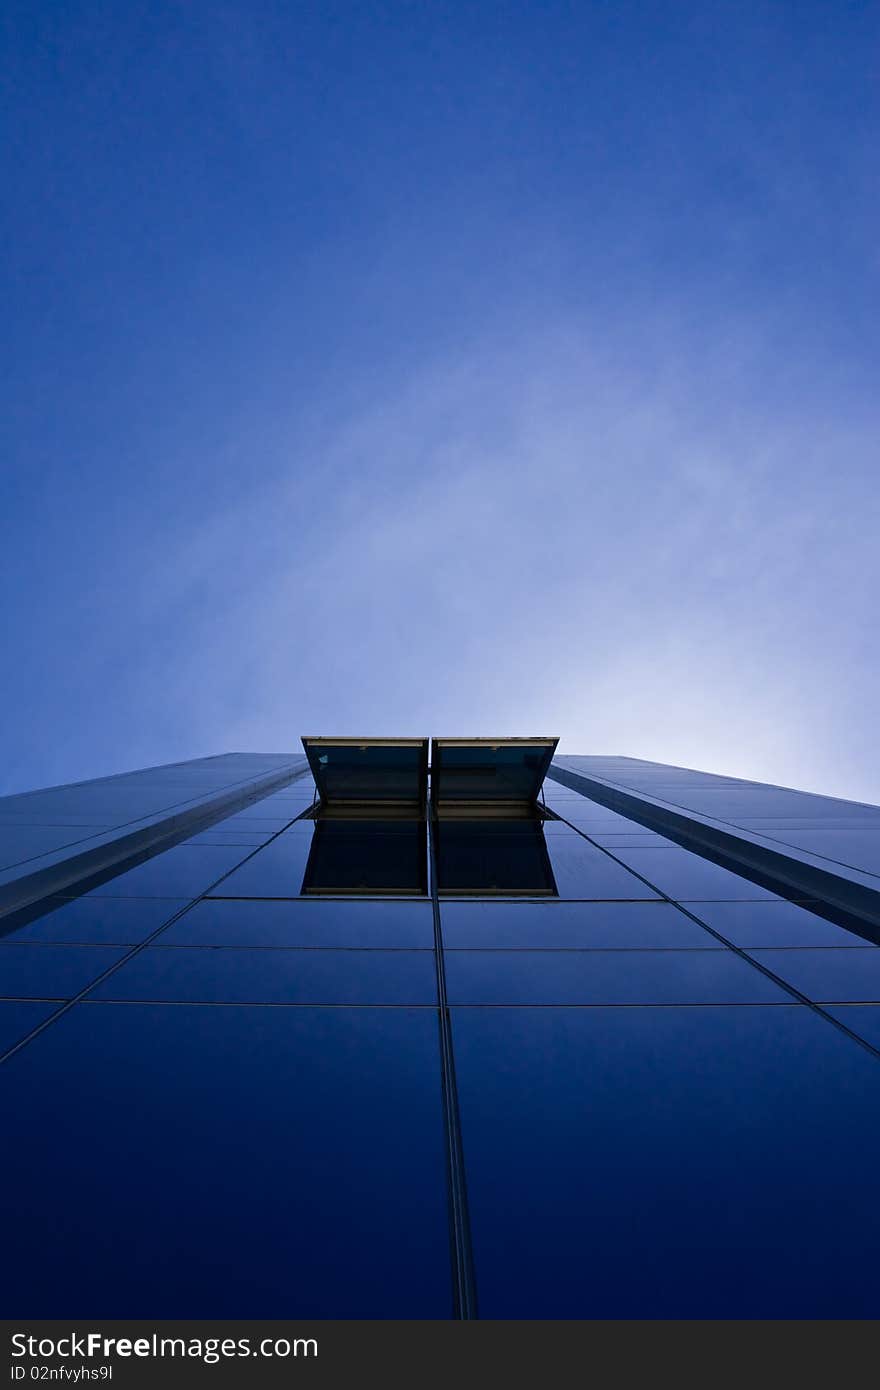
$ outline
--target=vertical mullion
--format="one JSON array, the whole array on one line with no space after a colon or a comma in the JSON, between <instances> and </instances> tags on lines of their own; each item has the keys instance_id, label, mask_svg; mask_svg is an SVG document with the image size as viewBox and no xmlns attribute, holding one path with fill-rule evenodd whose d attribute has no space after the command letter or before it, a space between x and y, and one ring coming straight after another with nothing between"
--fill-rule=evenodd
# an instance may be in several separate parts
<instances>
[{"instance_id":1,"label":"vertical mullion","mask_svg":"<svg viewBox=\"0 0 880 1390\"><path fill-rule=\"evenodd\" d=\"M450 1247L455 1315L457 1319L469 1320L477 1317L477 1303L466 1189L466 1182L454 1062L451 1022L447 998L440 909L438 896L436 850L433 828L433 807L429 796L427 807L427 822L429 845L429 860L434 929L434 950L437 979L441 1069L447 1168L450 1228Z\"/></svg>"}]
</instances>

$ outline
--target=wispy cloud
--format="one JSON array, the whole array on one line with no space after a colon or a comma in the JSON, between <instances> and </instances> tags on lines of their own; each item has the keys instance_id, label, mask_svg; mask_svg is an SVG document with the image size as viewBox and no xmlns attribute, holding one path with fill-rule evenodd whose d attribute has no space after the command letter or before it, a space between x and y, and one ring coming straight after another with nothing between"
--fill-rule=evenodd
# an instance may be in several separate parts
<instances>
[{"instance_id":1,"label":"wispy cloud","mask_svg":"<svg viewBox=\"0 0 880 1390\"><path fill-rule=\"evenodd\" d=\"M773 398L752 333L732 334L716 361L702 360L696 344L656 323L645 323L626 367L619 346L582 330L534 327L528 338L510 344L499 333L460 358L399 380L368 410L307 443L290 427L288 475L271 459L273 480L240 508L211 515L168 556L163 586L151 583L143 601L158 629L178 620L187 633L185 658L160 674L148 664L140 676L174 702L198 747L291 747L303 731L559 732L570 751L622 752L869 798L880 794L880 767L865 735L864 705L878 685L870 644L878 576L876 491L872 483L873 427L832 414L833 401ZM664 348L655 368L645 342Z\"/></svg>"}]
</instances>

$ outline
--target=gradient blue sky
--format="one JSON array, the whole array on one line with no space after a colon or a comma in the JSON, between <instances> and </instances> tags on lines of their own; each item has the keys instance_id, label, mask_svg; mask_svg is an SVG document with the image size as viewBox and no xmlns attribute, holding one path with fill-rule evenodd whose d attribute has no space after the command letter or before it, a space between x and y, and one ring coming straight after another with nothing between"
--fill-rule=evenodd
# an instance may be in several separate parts
<instances>
[{"instance_id":1,"label":"gradient blue sky","mask_svg":"<svg viewBox=\"0 0 880 1390\"><path fill-rule=\"evenodd\" d=\"M2 792L232 749L293 749L301 733L560 733L569 752L626 753L880 802L878 630L878 150L880 10L870 4L791 3L430 3L93 3L8 0L3 17L3 605L5 609Z\"/></svg>"}]
</instances>

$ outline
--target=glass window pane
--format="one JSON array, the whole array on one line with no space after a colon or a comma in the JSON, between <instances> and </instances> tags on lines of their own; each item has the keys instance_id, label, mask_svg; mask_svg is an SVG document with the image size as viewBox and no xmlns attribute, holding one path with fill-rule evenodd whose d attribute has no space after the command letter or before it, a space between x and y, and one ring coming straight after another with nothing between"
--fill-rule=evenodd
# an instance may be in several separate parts
<instances>
[{"instance_id":1,"label":"glass window pane","mask_svg":"<svg viewBox=\"0 0 880 1390\"><path fill-rule=\"evenodd\" d=\"M534 819L488 820L452 820L438 820L431 826L435 845L438 891L442 894L555 896L556 888L541 821Z\"/></svg>"},{"instance_id":2,"label":"glass window pane","mask_svg":"<svg viewBox=\"0 0 880 1390\"><path fill-rule=\"evenodd\" d=\"M262 816L250 815L239 815L231 816L218 823L218 828L222 827L226 831L246 830L253 833L264 832L267 836L288 828L292 824L293 817L285 812L274 816L266 812Z\"/></svg>"},{"instance_id":3,"label":"glass window pane","mask_svg":"<svg viewBox=\"0 0 880 1390\"><path fill-rule=\"evenodd\" d=\"M744 947L803 946L862 946L866 944L863 938L828 921L802 906L781 900L765 902L730 901L726 902L701 902L692 906L694 914L736 945Z\"/></svg>"},{"instance_id":4,"label":"glass window pane","mask_svg":"<svg viewBox=\"0 0 880 1390\"><path fill-rule=\"evenodd\" d=\"M273 830L230 830L221 823L220 828L203 831L181 843L196 847L203 844L224 845L242 845L256 847L265 843L277 832Z\"/></svg>"},{"instance_id":5,"label":"glass window pane","mask_svg":"<svg viewBox=\"0 0 880 1390\"><path fill-rule=\"evenodd\" d=\"M754 832L810 854L826 857L838 864L880 875L880 817L874 825L862 823L858 826L842 827L828 826L825 822L813 823L813 828L786 829L771 821L755 826Z\"/></svg>"},{"instance_id":6,"label":"glass window pane","mask_svg":"<svg viewBox=\"0 0 880 1390\"><path fill-rule=\"evenodd\" d=\"M425 820L373 820L321 819L313 822L313 834L308 861L302 883L302 894L369 894L373 896L397 894L427 894L427 836Z\"/></svg>"},{"instance_id":7,"label":"glass window pane","mask_svg":"<svg viewBox=\"0 0 880 1390\"><path fill-rule=\"evenodd\" d=\"M351 1317L446 1318L451 1312L446 1194L436 1011L432 1010L272 1008L80 1004L0 1068L0 1102L21 1129L15 1144L7 1146L0 1218L8 1246L17 1252L0 1273L0 1300L10 1316L30 1316L35 1308L60 1315L130 1318ZM101 1111L100 1142L95 1141L96 1112ZM22 1192L39 1193L39 1201L22 1201Z\"/></svg>"},{"instance_id":8,"label":"glass window pane","mask_svg":"<svg viewBox=\"0 0 880 1390\"><path fill-rule=\"evenodd\" d=\"M624 948L631 947L678 948L720 946L716 939L674 906L659 901L638 903L600 903L555 901L544 904L531 903L443 902L441 909L443 938L446 948Z\"/></svg>"},{"instance_id":9,"label":"glass window pane","mask_svg":"<svg viewBox=\"0 0 880 1390\"><path fill-rule=\"evenodd\" d=\"M876 1059L804 1005L771 1007L540 1009L453 1009L453 1032L481 1317L490 1318L613 1318L876 1317L875 1275L880 1219L875 1196L880 1154L880 1070Z\"/></svg>"},{"instance_id":10,"label":"glass window pane","mask_svg":"<svg viewBox=\"0 0 880 1390\"><path fill-rule=\"evenodd\" d=\"M243 860L250 851L246 846L193 846L180 845L161 852L132 869L117 875L92 891L92 896L123 897L174 897L191 898L199 895Z\"/></svg>"},{"instance_id":11,"label":"glass window pane","mask_svg":"<svg viewBox=\"0 0 880 1390\"><path fill-rule=\"evenodd\" d=\"M432 742L432 797L439 806L448 802L501 801L532 803L537 798L558 741L554 738L489 740L434 738Z\"/></svg>"},{"instance_id":12,"label":"glass window pane","mask_svg":"<svg viewBox=\"0 0 880 1390\"><path fill-rule=\"evenodd\" d=\"M93 999L209 1002L218 1003L437 1005L436 976L433 951L275 949L148 947L112 975L94 992Z\"/></svg>"},{"instance_id":13,"label":"glass window pane","mask_svg":"<svg viewBox=\"0 0 880 1390\"><path fill-rule=\"evenodd\" d=\"M58 1003L32 1000L0 1001L0 1054L4 1053L28 1034L34 1028L51 1015L58 1007Z\"/></svg>"},{"instance_id":14,"label":"glass window pane","mask_svg":"<svg viewBox=\"0 0 880 1390\"><path fill-rule=\"evenodd\" d=\"M572 831L569 835L561 834L546 837L555 881L560 897L572 899L652 899L658 896L655 889L642 881L603 851Z\"/></svg>"},{"instance_id":15,"label":"glass window pane","mask_svg":"<svg viewBox=\"0 0 880 1390\"><path fill-rule=\"evenodd\" d=\"M6 931L5 941L62 942L97 944L132 944L142 941L184 906L186 901L161 898L104 898L89 895L78 898L50 900L50 911L9 932L9 918L0 925L0 930Z\"/></svg>"},{"instance_id":16,"label":"glass window pane","mask_svg":"<svg viewBox=\"0 0 880 1390\"><path fill-rule=\"evenodd\" d=\"M623 846L633 848L679 848L674 842L664 837L645 830L626 833L606 833L587 830L583 826L579 826L592 840L601 845L606 846L616 854L617 846Z\"/></svg>"},{"instance_id":17,"label":"glass window pane","mask_svg":"<svg viewBox=\"0 0 880 1390\"><path fill-rule=\"evenodd\" d=\"M276 825L280 827L289 823L300 812L292 803L284 804L274 801L264 800L248 806L222 821L218 822L218 826L228 827L234 825L244 828L250 825L260 828L264 825Z\"/></svg>"},{"instance_id":18,"label":"glass window pane","mask_svg":"<svg viewBox=\"0 0 880 1390\"><path fill-rule=\"evenodd\" d=\"M446 950L445 963L448 996L451 1004L589 1005L700 1004L755 1004L785 1002L789 997L768 978L728 949L680 950L513 951Z\"/></svg>"},{"instance_id":19,"label":"glass window pane","mask_svg":"<svg viewBox=\"0 0 880 1390\"><path fill-rule=\"evenodd\" d=\"M792 984L809 998L818 1002L833 1001L880 1002L880 947L866 946L862 949L754 949L749 953L780 977Z\"/></svg>"},{"instance_id":20,"label":"glass window pane","mask_svg":"<svg viewBox=\"0 0 880 1390\"><path fill-rule=\"evenodd\" d=\"M428 739L358 740L354 739L304 738L303 742L321 801L327 804L356 801L398 801L423 806L426 794L428 751Z\"/></svg>"},{"instance_id":21,"label":"glass window pane","mask_svg":"<svg viewBox=\"0 0 880 1390\"><path fill-rule=\"evenodd\" d=\"M618 858L631 867L671 897L680 901L720 899L774 899L776 895L747 879L695 854L683 849L655 849L621 848L613 851Z\"/></svg>"},{"instance_id":22,"label":"glass window pane","mask_svg":"<svg viewBox=\"0 0 880 1390\"><path fill-rule=\"evenodd\" d=\"M312 839L313 822L302 827L286 831L256 853L212 890L212 896L235 897L299 897Z\"/></svg>"},{"instance_id":23,"label":"glass window pane","mask_svg":"<svg viewBox=\"0 0 880 1390\"><path fill-rule=\"evenodd\" d=\"M824 1005L827 1012L864 1039L875 1048L880 1049L880 1004L841 1004L841 1005Z\"/></svg>"},{"instance_id":24,"label":"glass window pane","mask_svg":"<svg viewBox=\"0 0 880 1390\"><path fill-rule=\"evenodd\" d=\"M0 831L0 868L6 868L65 847L71 847L76 843L96 834L97 828L70 826L47 827L14 825L4 825Z\"/></svg>"},{"instance_id":25,"label":"glass window pane","mask_svg":"<svg viewBox=\"0 0 880 1390\"><path fill-rule=\"evenodd\" d=\"M103 973L106 968L127 953L124 947L27 944L0 944L0 998L70 998Z\"/></svg>"},{"instance_id":26,"label":"glass window pane","mask_svg":"<svg viewBox=\"0 0 880 1390\"><path fill-rule=\"evenodd\" d=\"M249 946L367 948L412 948L433 949L433 910L430 903L311 900L285 901L204 899L162 934L160 944Z\"/></svg>"}]
</instances>

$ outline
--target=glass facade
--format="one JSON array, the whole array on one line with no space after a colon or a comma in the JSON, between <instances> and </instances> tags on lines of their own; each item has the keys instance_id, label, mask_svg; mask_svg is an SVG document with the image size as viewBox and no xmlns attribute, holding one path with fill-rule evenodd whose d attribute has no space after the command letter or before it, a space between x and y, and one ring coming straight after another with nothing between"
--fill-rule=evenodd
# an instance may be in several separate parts
<instances>
[{"instance_id":1,"label":"glass facade","mask_svg":"<svg viewBox=\"0 0 880 1390\"><path fill-rule=\"evenodd\" d=\"M871 900L879 809L628 759L551 757L553 741L374 741L310 739L303 755L238 755L165 769L0 802L8 862L25 847L53 862L18 876L29 888L0 915L0 1099L13 1136L3 1153L4 1309L28 1317L876 1317L880 1224L871 1197L880 1156L880 889ZM31 829L84 827L101 805L102 861ZM707 844L707 822L724 827L723 850ZM133 821L149 821L149 841L128 838Z\"/></svg>"}]
</instances>

